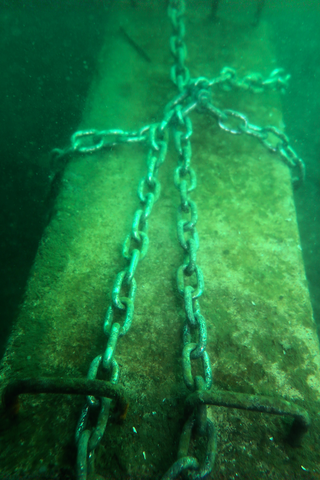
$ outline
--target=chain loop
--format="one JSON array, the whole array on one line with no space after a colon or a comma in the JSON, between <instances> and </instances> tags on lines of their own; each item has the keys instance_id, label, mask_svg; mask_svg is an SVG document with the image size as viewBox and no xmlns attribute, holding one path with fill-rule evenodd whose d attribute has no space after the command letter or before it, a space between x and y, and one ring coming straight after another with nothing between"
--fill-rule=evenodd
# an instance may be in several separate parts
<instances>
[{"instance_id":1,"label":"chain loop","mask_svg":"<svg viewBox=\"0 0 320 480\"><path fill-rule=\"evenodd\" d=\"M125 310L125 307L121 301L123 297L122 296L120 300L120 292L123 282L126 277L127 273L127 269L125 269L117 274L114 284L112 292L112 301L114 306L121 310ZM129 299L133 300L134 301L136 290L136 282L134 278L133 278L130 284L129 295Z\"/></svg>"}]
</instances>

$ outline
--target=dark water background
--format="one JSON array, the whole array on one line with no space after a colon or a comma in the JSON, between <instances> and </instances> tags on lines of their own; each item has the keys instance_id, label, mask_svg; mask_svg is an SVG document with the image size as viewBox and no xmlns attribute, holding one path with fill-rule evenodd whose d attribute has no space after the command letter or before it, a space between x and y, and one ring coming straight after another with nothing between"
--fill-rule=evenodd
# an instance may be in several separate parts
<instances>
[{"instance_id":1,"label":"dark water background","mask_svg":"<svg viewBox=\"0 0 320 480\"><path fill-rule=\"evenodd\" d=\"M49 166L47 153L54 147L65 145L72 134L78 127L90 83L95 72L97 56L104 39L104 27L106 20L105 2L98 0L68 1L32 0L28 1L0 0L0 26L2 34L0 40L0 103L1 107L0 124L0 226L1 230L0 253L1 270L0 281L0 356L4 350L8 336L22 300L28 275L44 228L48 219ZM295 194L303 253L316 321L320 326L320 230L319 223L320 207L319 203L320 189L320 124L319 119L320 97L320 8L316 2L296 1L276 2L267 0L261 17L270 23L273 41L279 65L292 75L289 88L283 99L284 121L293 146L307 164L307 184ZM220 0L222 12L224 2L232 6L232 1Z\"/></svg>"},{"instance_id":2,"label":"dark water background","mask_svg":"<svg viewBox=\"0 0 320 480\"><path fill-rule=\"evenodd\" d=\"M0 26L2 34L0 40L0 103L1 107L0 124L0 143L1 147L0 166L0 226L1 230L0 257L1 270L0 281L0 300L1 316L0 353L1 357L13 321L17 314L19 305L22 301L28 275L33 262L42 233L48 219L49 176L50 172L48 153L53 148L66 145L71 135L78 127L89 86L95 71L96 59L104 37L104 26L106 22L106 10L102 1L56 1L50 0L0 1Z\"/></svg>"}]
</instances>

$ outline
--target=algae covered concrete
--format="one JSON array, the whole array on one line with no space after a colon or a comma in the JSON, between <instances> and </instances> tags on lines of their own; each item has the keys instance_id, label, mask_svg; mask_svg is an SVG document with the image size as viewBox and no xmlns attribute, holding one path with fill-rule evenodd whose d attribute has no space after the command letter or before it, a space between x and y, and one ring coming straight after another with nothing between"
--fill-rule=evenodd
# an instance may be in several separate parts
<instances>
[{"instance_id":1,"label":"algae covered concrete","mask_svg":"<svg viewBox=\"0 0 320 480\"><path fill-rule=\"evenodd\" d=\"M311 415L312 427L298 450L284 443L289 424L281 418L211 407L207 411L218 429L218 451L212 478L315 478L320 472L319 460L314 445L319 432L320 354L302 260L289 168L251 137L230 135L222 131L211 116L193 113L192 163L199 184L191 196L198 206L200 247L197 258L205 277L205 291L200 300L202 313L207 320L208 346L215 388L240 392L281 396L305 407ZM134 212L140 206L136 192L139 181L146 171L146 148L142 145L123 145L94 154L74 156L66 168L54 214L42 240L29 281L24 303L1 366L1 389L10 378L36 376L85 377L92 359L104 351L106 340L102 328L116 274L127 265L121 254L123 240L130 231ZM121 424L112 416L96 455L96 472L106 478L159 479L175 460L184 419L183 403L188 393L183 381L181 361L184 309L176 288L176 270L183 261L183 253L177 241L176 216L179 197L173 183L173 174L178 158L171 143L166 162L160 169L161 195L153 209L149 224L150 249L136 271L137 290L133 323L127 335L119 340L115 354L120 367L120 384L125 388L129 406L127 417ZM100 55L100 69L92 86L80 128L116 128L135 129L162 118L163 107L177 93L169 78L169 70L172 63L168 43L171 30L164 6L141 2L138 9L124 1L113 3L110 9L110 22L106 44ZM72 476L76 457L74 431L84 399L70 396L21 396L20 414L13 420L2 413L0 464L2 474L61 474ZM226 65L236 68L240 76L251 70L267 74L278 66L269 45L267 25L262 24L255 29L231 17L221 18L219 23L211 22L206 4L187 2L186 20L189 69L193 75L215 76ZM282 126L281 99L278 93L256 93L213 90L213 103L222 108L231 108L246 113L253 124ZM148 54L153 62L147 63L120 34L121 25Z\"/></svg>"}]
</instances>

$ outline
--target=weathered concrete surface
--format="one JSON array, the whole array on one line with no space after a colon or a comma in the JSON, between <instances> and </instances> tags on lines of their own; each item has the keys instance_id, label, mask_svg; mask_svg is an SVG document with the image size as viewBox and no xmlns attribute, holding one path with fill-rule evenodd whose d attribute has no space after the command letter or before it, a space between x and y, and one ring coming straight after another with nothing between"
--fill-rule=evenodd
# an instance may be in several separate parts
<instances>
[{"instance_id":1,"label":"weathered concrete surface","mask_svg":"<svg viewBox=\"0 0 320 480\"><path fill-rule=\"evenodd\" d=\"M319 461L313 448L319 431L319 375L320 357L299 244L299 238L288 168L251 138L229 135L221 131L213 118L194 114L193 163L199 183L191 198L198 204L200 248L197 259L205 278L205 292L201 299L202 312L208 322L208 347L215 384L218 388L250 393L277 395L296 401L310 411L313 427L299 450L292 450L283 440L288 427L282 419L210 407L209 412L218 429L218 451L213 478L300 478L301 465L309 471L309 478L320 472ZM93 358L105 349L106 340L101 329L116 273L126 265L121 255L122 243L130 229L134 211L140 206L135 190L146 169L146 151L142 145L129 145L74 159L67 168L54 216L43 237L29 281L24 304L1 367L1 389L14 376L49 376L84 377ZM172 148L158 175L162 185L161 197L153 208L149 230L150 246L146 259L140 263L136 275L138 287L132 329L117 345L117 357L121 370L120 382L126 389L130 404L126 421L121 424L111 421L97 454L95 470L106 478L159 478L176 459L178 441L183 423L183 404L187 391L182 380L181 363L181 334L184 315L182 303L176 291L176 270L184 258L176 237L176 211L179 199L173 184L173 171L178 157ZM135 9L127 2L116 2L116 9L110 12L110 32L101 56L101 68L88 100L81 128L136 128L161 118L163 107L176 93L169 80L169 68L172 63L168 45L170 29L164 8L145 5ZM20 412L14 423L2 414L0 465L2 474L46 472L60 468L72 469L75 463L74 430L84 400L68 396L23 396ZM252 30L228 18L215 25L208 18L209 10L197 4L188 7L186 18L189 67L193 75L215 76L224 65L235 67L240 74L254 70L267 74L277 66L268 40L266 24ZM253 124L281 126L281 101L277 93L256 94L217 91L213 92L215 105L245 112ZM148 53L154 62L145 63L119 33L119 24L123 26Z\"/></svg>"}]
</instances>

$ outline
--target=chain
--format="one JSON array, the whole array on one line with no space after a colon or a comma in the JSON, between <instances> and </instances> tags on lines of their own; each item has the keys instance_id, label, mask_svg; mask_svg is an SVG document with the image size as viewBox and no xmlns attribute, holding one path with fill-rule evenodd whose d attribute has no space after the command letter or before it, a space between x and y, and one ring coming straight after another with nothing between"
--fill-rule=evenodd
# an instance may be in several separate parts
<instances>
[{"instance_id":1,"label":"chain","mask_svg":"<svg viewBox=\"0 0 320 480\"><path fill-rule=\"evenodd\" d=\"M174 183L180 194L180 204L178 208L177 224L178 240L184 252L184 261L177 271L177 285L179 294L183 298L186 317L183 329L182 369L185 384L197 399L183 428L180 438L177 460L163 476L161 480L173 480L182 474L193 480L204 479L213 470L217 446L216 431L213 423L207 416L207 404L214 403L212 391L212 373L210 359L206 350L207 340L207 330L206 321L200 310L199 299L204 291L204 281L201 268L197 264L197 252L199 248L199 239L196 227L198 218L197 205L188 195L196 188L197 181L196 174L191 165L192 152L191 148L192 124L189 114L195 109L208 111L217 118L220 128L232 134L243 134L252 135L262 142L269 151L280 154L290 167L299 167L299 179L293 179L293 183L301 183L304 179L305 173L304 164L291 147L287 136L275 127L270 126L263 128L250 124L244 114L231 110L219 110L211 101L209 88L217 84L227 91L233 87L260 92L267 88L284 90L290 77L282 77L282 69L274 70L266 80L259 74L247 75L241 79L237 78L234 69L224 68L218 77L211 80L203 77L188 81L189 72L184 63L186 56L186 47L184 42L185 28L183 21L183 15L185 8L184 0L170 0L168 10L168 14L173 27L173 34L170 39L170 47L177 63L171 68L171 79L180 92L166 107L162 128L170 124L173 128L174 141L178 155L178 164L174 176ZM201 464L194 456L189 455L190 444L206 436L206 450L204 459ZM193 377L191 361L202 359L202 376ZM308 427L308 416L303 413L299 419L299 428L304 433ZM229 405L238 408L244 408L238 398L233 404L227 394ZM256 399L252 402L248 401L246 407L256 409L257 404ZM269 399L266 400L260 411L268 411L266 406ZM195 277L194 285L189 285L190 277ZM234 118L238 124L232 125ZM207 401L203 400L207 392ZM222 404L220 398L216 404ZM294 411L289 407L290 414Z\"/></svg>"},{"instance_id":2,"label":"chain","mask_svg":"<svg viewBox=\"0 0 320 480\"><path fill-rule=\"evenodd\" d=\"M187 49L184 41L185 29L183 18L185 7L185 0L169 0L168 14L172 27L170 47L174 60L170 73L171 79L178 89L178 94L165 106L162 122L144 126L137 131L111 130L86 130L76 132L71 138L71 145L64 149L54 149L51 154L59 160L72 153L89 154L123 143L143 142L148 145L147 172L138 184L138 194L142 207L137 209L134 214L131 230L124 240L122 254L127 263L125 268L117 274L112 291L112 301L105 316L103 329L107 339L106 350L92 361L87 374L87 380L95 380L102 368L111 385L117 385L119 381L119 368L116 358L117 341L128 332L133 321L135 296L137 287L134 275L139 263L147 254L149 242L148 231L148 220L154 204L159 199L161 187L158 177L158 171L166 157L168 142L168 131L171 126L178 159L174 175L174 183L180 195L180 204L178 208L177 231L179 243L184 252L184 259L177 272L177 289L183 300L186 315L183 330L182 366L184 382L191 393L185 403L191 407L180 438L178 459L161 479L174 480L184 471L191 479L202 479L212 471L216 452L216 433L213 423L207 417L207 404L223 405L259 411L268 411L265 405L260 405L258 410L256 399L231 401L230 398L214 397L210 359L207 350L207 327L205 319L201 312L199 300L204 291L204 280L201 268L197 263L197 254L199 247L199 239L196 226L198 218L197 206L190 196L197 186L197 175L191 164L192 155L191 140L193 132L190 114L195 110L209 113L216 118L220 128L233 135L248 134L259 140L270 152L279 154L284 162L299 173L293 179L294 186L301 185L305 176L305 165L290 145L288 137L275 126L261 127L251 124L244 114L230 109L220 109L211 101L211 88L217 86L226 91L235 88L257 92L272 90L284 91L290 78L282 69L276 69L266 78L256 72L240 78L232 68L224 67L216 78L200 77L191 79L189 70L186 65ZM91 395L86 398L76 430L76 442L78 447L77 468L78 479L86 480L88 474L94 473L94 455L107 426L112 399L104 397L97 398ZM204 459L201 463L193 456L189 455L190 445L206 436L206 450ZM288 404L285 408L281 406L270 413L296 415L304 431L309 420L304 412L297 412ZM199 360L202 364L202 376L192 376L192 362ZM100 409L95 426L93 426L91 411ZM120 415L125 419L127 404Z\"/></svg>"},{"instance_id":3,"label":"chain","mask_svg":"<svg viewBox=\"0 0 320 480\"><path fill-rule=\"evenodd\" d=\"M305 164L290 145L288 136L275 126L260 127L250 123L246 115L231 109L220 109L212 103L211 98L212 97L210 89L213 85L222 85L229 82L229 69L223 69L218 77L212 80L202 77L190 80L188 86L171 101L166 105L164 118L162 124L166 126L171 120L174 114L178 115L180 120L189 115L193 110L206 111L217 119L219 127L226 132L236 135L246 134L252 136L257 139L272 153L280 154L281 159L297 174L292 176L292 184L295 189L302 185L305 179Z\"/></svg>"},{"instance_id":4,"label":"chain","mask_svg":"<svg viewBox=\"0 0 320 480\"><path fill-rule=\"evenodd\" d=\"M170 39L170 47L176 61L175 65L171 68L171 78L180 92L177 98L166 107L162 128L170 122L173 127L173 133L176 150L178 154L178 163L174 175L174 183L180 194L180 204L178 208L177 229L179 243L184 252L184 260L177 272L177 283L178 291L183 299L186 316L183 331L183 341L182 364L184 381L188 389L192 391L210 390L212 383L212 375L210 359L206 350L207 340L207 330L206 321L200 310L199 300L204 290L204 281L202 271L197 262L197 252L199 248L199 239L196 227L198 216L196 203L191 199L189 194L196 189L197 181L196 172L191 166L192 153L191 144L191 138L193 133L192 124L189 114L198 104L197 99L189 99L190 84L188 71L184 64L186 53L186 47L183 39L185 32L185 28L182 16L185 8L184 1L171 0L167 11L173 27L173 34ZM178 454L178 459L164 475L161 480L174 480L183 472L188 473L188 479L203 479L213 470L216 448L216 432L213 424L207 416L207 405L198 405L193 411L185 423L180 439ZM195 437L195 432L200 437L207 436L207 443L205 459L200 465L196 458L188 454L191 440ZM193 377L191 363L201 358L203 376ZM192 286L189 281L195 276L195 281ZM188 101L187 105L182 109L182 104Z\"/></svg>"},{"instance_id":5,"label":"chain","mask_svg":"<svg viewBox=\"0 0 320 480\"><path fill-rule=\"evenodd\" d=\"M241 79L237 78L234 70L228 67L223 68L218 76L210 80L204 76L189 80L189 74L183 73L188 70L178 70L180 63L173 66L175 72L180 71L171 78L181 92L168 103L165 109L163 119L159 126L160 130L164 131L176 114L180 120L187 117L195 109L206 110L217 119L219 127L226 132L236 135L245 134L252 136L257 139L267 148L269 152L278 154L281 158L296 174L292 176L292 184L295 189L302 185L305 179L305 165L303 161L297 154L290 144L288 136L275 126L260 127L250 123L245 114L229 109L220 109L212 103L210 88L215 85L227 90L233 87L251 90L255 92L270 89L283 90L290 76L281 77L282 69L274 70L267 79L263 79L261 75L255 74L247 75ZM112 147L121 143L145 142L150 139L151 143L156 149L155 132L154 125L146 125L137 131L110 130L102 131L92 130L76 132L71 138L71 144L69 148L52 150L52 156L60 159L66 155L77 152L82 153L93 153L103 148ZM182 22L181 17L176 14L172 18L179 18L179 26ZM169 8L170 16L173 8Z\"/></svg>"},{"instance_id":6,"label":"chain","mask_svg":"<svg viewBox=\"0 0 320 480\"><path fill-rule=\"evenodd\" d=\"M87 376L87 380L95 380L101 366L107 375L111 384L116 385L119 381L119 368L116 358L116 348L118 340L128 333L132 323L134 311L134 303L137 287L134 275L140 260L144 259L147 253L149 244L148 229L148 220L154 204L159 198L161 186L158 177L158 171L165 159L167 150L167 135L159 129L159 124L153 124L143 133L148 132L149 149L147 159L147 175L140 180L137 193L143 207L136 210L134 214L131 231L126 237L123 244L122 254L128 265L116 275L112 291L112 301L105 316L103 330L107 338L107 345L103 354L97 356L91 363ZM85 480L90 473L94 473L94 458L95 450L103 437L108 421L112 399L103 397L99 399L92 396L87 396L86 402L83 408L77 425L75 437L78 448L77 463L77 473L78 479ZM96 425L87 429L91 411L100 408ZM121 415L124 419L128 404ZM122 327L119 322L122 317L123 321ZM136 137L143 135L141 130ZM130 143L131 133L127 139Z\"/></svg>"},{"instance_id":7,"label":"chain","mask_svg":"<svg viewBox=\"0 0 320 480\"><path fill-rule=\"evenodd\" d=\"M272 126L260 127L249 123L247 117L241 113L230 109L220 110L211 103L209 96L206 91L198 93L201 106L207 109L208 112L218 119L218 124L220 128L229 133L239 135L244 133L252 136L259 140L271 153L279 153L282 159L293 171L297 171L297 175L292 177L292 183L295 190L305 181L305 164L290 145L288 136L276 127Z\"/></svg>"},{"instance_id":8,"label":"chain","mask_svg":"<svg viewBox=\"0 0 320 480\"><path fill-rule=\"evenodd\" d=\"M219 77L214 78L209 82L209 86L211 86L218 83L222 89L228 91L235 87L239 89L248 90L258 93L268 90L278 90L282 93L284 93L288 85L289 80L291 76L288 74L284 74L284 70L280 68L273 70L268 77L264 78L260 73L253 73L246 75L242 78L238 77L236 72L233 68L225 67L221 71Z\"/></svg>"},{"instance_id":9,"label":"chain","mask_svg":"<svg viewBox=\"0 0 320 480\"><path fill-rule=\"evenodd\" d=\"M302 185L305 179L305 164L290 145L288 136L275 126L260 127L249 123L248 118L242 113L228 109L221 110L211 102L210 88L215 85L227 91L234 87L260 93L269 89L284 91L287 86L290 75L283 76L283 69L275 69L267 78L263 79L262 75L257 73L247 75L242 78L237 77L235 70L229 67L224 67L218 76L211 79L204 77L190 79L189 71L184 63L186 56L186 47L183 40L185 29L182 17L184 10L184 3L176 0L172 4L180 3L179 9L169 4L168 12L175 32L170 38L171 51L176 59L176 63L171 69L171 79L180 92L165 108L164 117L160 125L160 130L164 131L174 115L178 115L180 119L191 113L195 108L204 109L217 118L219 127L229 133L238 135L244 133L256 138L272 153L277 153L288 166L298 174L291 178L294 189ZM62 157L74 153L93 153L107 147L113 147L121 143L145 142L148 138L152 138L151 143L155 149L156 145L154 138L154 125L145 125L138 131L110 130L101 131L95 130L78 131L71 136L71 145L64 149L52 149L53 164L58 164ZM234 125L236 119L238 123Z\"/></svg>"},{"instance_id":10,"label":"chain","mask_svg":"<svg viewBox=\"0 0 320 480\"><path fill-rule=\"evenodd\" d=\"M171 67L170 75L171 79L181 93L189 83L190 77L189 69L185 66L185 62L187 55L187 49L184 41L185 31L185 25L183 21L183 15L185 11L185 4L184 0L170 0L168 8L168 15L171 21L173 32L170 38L170 48L175 60L175 64Z\"/></svg>"},{"instance_id":11,"label":"chain","mask_svg":"<svg viewBox=\"0 0 320 480\"><path fill-rule=\"evenodd\" d=\"M177 272L177 283L178 291L183 299L186 316L183 331L183 342L182 363L184 383L193 392L210 390L212 383L212 375L210 359L206 350L207 340L207 328L206 321L200 310L199 300L204 290L204 281L202 271L197 262L197 252L199 248L199 239L196 227L198 217L196 203L188 196L196 187L197 181L196 174L191 165L192 154L191 149L192 124L189 116L182 116L176 112L172 118L173 130L178 158L178 164L174 176L174 183L180 194L180 204L178 208L177 229L179 243L184 252L184 260ZM178 453L178 459L163 477L162 480L173 480L182 472L187 471L191 479L203 479L212 471L216 450L216 432L212 421L207 418L206 405L198 405L191 414L185 424L181 435ZM206 436L207 441L205 460L200 465L196 458L188 455L190 441L196 437L200 438ZM201 359L203 376L193 377L191 362ZM189 284L193 276L195 280L193 285ZM184 127L184 131L178 130L178 126Z\"/></svg>"},{"instance_id":12,"label":"chain","mask_svg":"<svg viewBox=\"0 0 320 480\"><path fill-rule=\"evenodd\" d=\"M58 156L58 157L78 152L81 153L93 153L103 148L112 147L121 143L129 143L146 141L148 131L151 126L146 126L137 131L126 131L119 129L113 129L100 131L96 130L88 130L78 131L73 134L71 138L71 146L64 149L53 149L51 153Z\"/></svg>"},{"instance_id":13,"label":"chain","mask_svg":"<svg viewBox=\"0 0 320 480\"><path fill-rule=\"evenodd\" d=\"M171 78L178 88L180 93L177 98L166 107L163 125L168 123L172 124L175 145L178 156L178 163L174 175L174 183L179 192L180 198L180 204L178 208L177 229L179 243L184 252L184 260L177 272L177 283L178 291L184 302L184 307L186 315L183 330L183 340L182 363L184 381L188 389L192 391L199 390L210 390L212 383L212 375L210 359L206 350L207 340L207 330L206 321L200 310L199 300L204 290L204 281L202 271L197 262L197 252L199 248L199 239L196 227L198 216L196 203L191 199L189 194L196 189L197 181L196 172L191 166L192 153L191 144L191 138L193 133L192 124L189 114L197 105L196 99L191 99L189 94L190 88L189 73L184 64L186 53L186 47L183 39L185 32L185 28L182 16L184 9L184 1L173 1L169 3L168 14L172 24L174 32L170 39L170 47L177 63L171 68ZM216 448L216 432L213 424L207 416L207 405L199 405L193 411L185 423L180 439L177 460L161 479L172 480L178 477L183 472L188 473L188 478L195 479L201 479L208 475L212 470L214 463ZM205 459L200 465L197 459L189 454L190 441L195 439L195 432L200 437L207 436L207 443ZM193 377L191 363L201 358L203 376ZM194 285L190 284L191 277L195 277ZM188 102L184 109L182 104Z\"/></svg>"}]
</instances>

